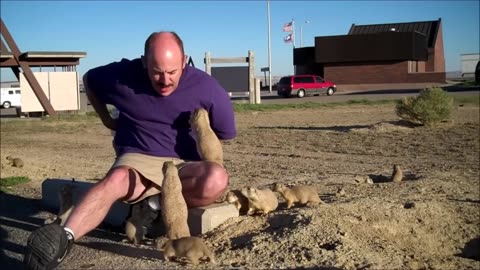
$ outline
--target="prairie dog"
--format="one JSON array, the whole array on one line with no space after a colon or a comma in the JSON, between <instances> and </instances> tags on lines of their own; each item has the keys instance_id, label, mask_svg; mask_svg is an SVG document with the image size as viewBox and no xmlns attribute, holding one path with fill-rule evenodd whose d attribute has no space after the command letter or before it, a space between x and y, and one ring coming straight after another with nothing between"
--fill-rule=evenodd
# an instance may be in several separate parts
<instances>
[{"instance_id":1,"label":"prairie dog","mask_svg":"<svg viewBox=\"0 0 480 270\"><path fill-rule=\"evenodd\" d=\"M59 211L56 217L45 220L44 224L56 223L61 225L62 226L65 224L66 220L69 216L71 213L73 209L73 192L74 188L73 186L69 184L64 184L60 189L58 193L59 203Z\"/></svg>"},{"instance_id":2,"label":"prairie dog","mask_svg":"<svg viewBox=\"0 0 480 270\"><path fill-rule=\"evenodd\" d=\"M260 213L267 214L271 211L275 210L278 206L278 200L274 193L269 188L261 189L257 189L252 187L248 187L241 190L241 194L245 196L248 200L248 204L249 210L248 208L247 214Z\"/></svg>"},{"instance_id":3,"label":"prairie dog","mask_svg":"<svg viewBox=\"0 0 480 270\"><path fill-rule=\"evenodd\" d=\"M303 205L310 204L314 204L323 203L319 197L316 187L304 185L299 185L292 188L289 188L284 185L280 183L275 183L273 186L273 191L279 192L286 201L287 203L287 208L290 209L294 203L299 203Z\"/></svg>"},{"instance_id":4,"label":"prairie dog","mask_svg":"<svg viewBox=\"0 0 480 270\"><path fill-rule=\"evenodd\" d=\"M166 230L167 237L172 240L178 238L191 236L187 221L188 215L188 211L186 203L182 193L182 185L178 173L178 169L171 160L164 163L163 168L164 177L162 185L161 206L161 214Z\"/></svg>"},{"instance_id":5,"label":"prairie dog","mask_svg":"<svg viewBox=\"0 0 480 270\"><path fill-rule=\"evenodd\" d=\"M365 183L372 184L374 183L372 179L367 175L355 175L354 180L358 183Z\"/></svg>"},{"instance_id":6,"label":"prairie dog","mask_svg":"<svg viewBox=\"0 0 480 270\"><path fill-rule=\"evenodd\" d=\"M223 150L222 145L220 141L217 136L211 128L208 113L205 109L199 108L193 112L189 121L196 139L196 145L200 156L202 160L210 161L215 162L223 166Z\"/></svg>"},{"instance_id":7,"label":"prairie dog","mask_svg":"<svg viewBox=\"0 0 480 270\"><path fill-rule=\"evenodd\" d=\"M231 190L227 192L225 201L235 206L241 215L247 214L248 210L248 200L241 192L241 190Z\"/></svg>"},{"instance_id":8,"label":"prairie dog","mask_svg":"<svg viewBox=\"0 0 480 270\"><path fill-rule=\"evenodd\" d=\"M127 240L131 242L135 245L141 245L145 234L145 230L144 226L148 225L152 222L151 213L148 204L145 200L140 202L133 205L132 206L131 216L127 220L125 224L125 231L127 238Z\"/></svg>"},{"instance_id":9,"label":"prairie dog","mask_svg":"<svg viewBox=\"0 0 480 270\"><path fill-rule=\"evenodd\" d=\"M23 160L19 158L15 158L11 156L7 156L6 158L8 161L7 165L12 165L14 167L21 168L25 165L24 164Z\"/></svg>"},{"instance_id":10,"label":"prairie dog","mask_svg":"<svg viewBox=\"0 0 480 270\"><path fill-rule=\"evenodd\" d=\"M403 173L399 165L395 164L393 167L393 172L390 180L393 182L401 182L403 177Z\"/></svg>"},{"instance_id":11,"label":"prairie dog","mask_svg":"<svg viewBox=\"0 0 480 270\"><path fill-rule=\"evenodd\" d=\"M202 239L197 237L183 237L178 239L172 240L168 240L158 249L163 250L165 260L169 261L173 258L179 258L186 257L193 265L197 265L201 260L207 260L213 263L215 263L214 257L212 252L206 245Z\"/></svg>"}]
</instances>

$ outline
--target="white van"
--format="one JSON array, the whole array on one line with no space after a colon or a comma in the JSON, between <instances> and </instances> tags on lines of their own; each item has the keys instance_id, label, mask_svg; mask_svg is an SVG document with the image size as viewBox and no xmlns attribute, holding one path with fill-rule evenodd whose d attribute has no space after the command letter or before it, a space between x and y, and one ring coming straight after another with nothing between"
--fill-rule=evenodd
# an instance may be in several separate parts
<instances>
[{"instance_id":1,"label":"white van","mask_svg":"<svg viewBox=\"0 0 480 270\"><path fill-rule=\"evenodd\" d=\"M20 88L16 87L18 88L1 88L0 91L0 104L2 108L19 107L21 107L21 93Z\"/></svg>"}]
</instances>

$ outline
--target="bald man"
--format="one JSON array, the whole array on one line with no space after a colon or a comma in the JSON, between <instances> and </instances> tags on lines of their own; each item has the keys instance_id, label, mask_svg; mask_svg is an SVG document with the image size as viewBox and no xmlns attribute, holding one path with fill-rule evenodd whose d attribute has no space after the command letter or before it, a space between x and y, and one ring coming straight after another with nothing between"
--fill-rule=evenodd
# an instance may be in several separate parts
<instances>
[{"instance_id":1,"label":"bald man","mask_svg":"<svg viewBox=\"0 0 480 270\"><path fill-rule=\"evenodd\" d=\"M27 269L53 269L65 258L74 242L98 226L103 220L114 202L119 200L134 203L148 197L153 198L158 197L163 179L162 167L165 161L174 161L179 169L183 195L188 206L193 207L205 206L215 201L225 190L228 184L228 174L223 167L213 162L201 161L189 123L190 114L198 108L203 107L208 111L212 128L220 140L233 139L236 135L233 107L227 93L216 80L204 72L188 65L182 41L175 32L154 32L145 41L144 54L141 58L130 60L125 59L89 70L83 78L87 96L102 122L107 128L116 131L114 140L118 156L113 165L105 177L88 191L73 211L63 227L56 224L46 225L36 230L29 236L24 261ZM118 119L112 118L107 108L107 103L115 106L120 112Z\"/></svg>"}]
</instances>

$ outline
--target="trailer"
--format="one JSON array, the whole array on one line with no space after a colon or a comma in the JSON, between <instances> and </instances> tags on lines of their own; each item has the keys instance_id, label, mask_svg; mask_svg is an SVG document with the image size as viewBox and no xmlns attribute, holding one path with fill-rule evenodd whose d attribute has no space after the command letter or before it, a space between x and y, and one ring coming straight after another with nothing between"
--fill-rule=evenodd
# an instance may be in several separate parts
<instances>
[{"instance_id":1,"label":"trailer","mask_svg":"<svg viewBox=\"0 0 480 270\"><path fill-rule=\"evenodd\" d=\"M1 88L0 91L0 106L3 108L17 107L21 107L21 89L18 87L9 87L7 88Z\"/></svg>"}]
</instances>

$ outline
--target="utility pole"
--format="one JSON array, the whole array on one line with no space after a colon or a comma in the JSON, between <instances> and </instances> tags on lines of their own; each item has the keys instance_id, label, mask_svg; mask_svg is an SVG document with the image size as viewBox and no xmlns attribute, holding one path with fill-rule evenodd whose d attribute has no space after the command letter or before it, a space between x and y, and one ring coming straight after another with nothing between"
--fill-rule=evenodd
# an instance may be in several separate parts
<instances>
[{"instance_id":1,"label":"utility pole","mask_svg":"<svg viewBox=\"0 0 480 270\"><path fill-rule=\"evenodd\" d=\"M303 47L303 28L304 24L307 24L311 22L308 20L306 20L300 27L300 48Z\"/></svg>"},{"instance_id":2,"label":"utility pole","mask_svg":"<svg viewBox=\"0 0 480 270\"><path fill-rule=\"evenodd\" d=\"M267 9L268 27L268 59L269 85L269 93L272 93L272 84L271 58L271 33L270 14L270 2L271 1L267 0Z\"/></svg>"}]
</instances>

